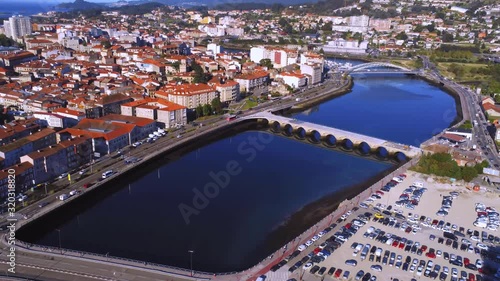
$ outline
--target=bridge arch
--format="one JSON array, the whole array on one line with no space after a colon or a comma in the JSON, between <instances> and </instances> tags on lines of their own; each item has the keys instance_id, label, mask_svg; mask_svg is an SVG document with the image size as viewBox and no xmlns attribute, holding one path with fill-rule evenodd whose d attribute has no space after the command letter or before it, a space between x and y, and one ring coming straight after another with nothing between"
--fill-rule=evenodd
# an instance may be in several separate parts
<instances>
[{"instance_id":1,"label":"bridge arch","mask_svg":"<svg viewBox=\"0 0 500 281\"><path fill-rule=\"evenodd\" d=\"M376 157L382 160L387 160L390 156L388 150L384 147L381 146L376 149L375 152Z\"/></svg>"},{"instance_id":2,"label":"bridge arch","mask_svg":"<svg viewBox=\"0 0 500 281\"><path fill-rule=\"evenodd\" d=\"M284 135L289 137L293 135L293 129L292 125L288 124L287 124L283 127L282 132Z\"/></svg>"},{"instance_id":3,"label":"bridge arch","mask_svg":"<svg viewBox=\"0 0 500 281\"><path fill-rule=\"evenodd\" d=\"M281 129L281 124L277 121L275 121L271 123L271 131L274 133L280 133L282 128Z\"/></svg>"},{"instance_id":4,"label":"bridge arch","mask_svg":"<svg viewBox=\"0 0 500 281\"><path fill-rule=\"evenodd\" d=\"M326 146L331 147L335 147L337 144L337 139L331 134L326 135L323 139L323 140L326 145Z\"/></svg>"},{"instance_id":5,"label":"bridge arch","mask_svg":"<svg viewBox=\"0 0 500 281\"><path fill-rule=\"evenodd\" d=\"M371 148L369 144L363 141L364 142L359 143L357 147L358 152L363 155L369 155L371 152Z\"/></svg>"},{"instance_id":6,"label":"bridge arch","mask_svg":"<svg viewBox=\"0 0 500 281\"><path fill-rule=\"evenodd\" d=\"M321 142L321 135L317 130L313 130L308 133L308 137L309 141L313 143L317 143Z\"/></svg>"},{"instance_id":7,"label":"bridge arch","mask_svg":"<svg viewBox=\"0 0 500 281\"><path fill-rule=\"evenodd\" d=\"M295 137L302 140L303 139L305 139L307 134L306 135L306 130L304 128L300 127L298 127L295 131Z\"/></svg>"},{"instance_id":8,"label":"bridge arch","mask_svg":"<svg viewBox=\"0 0 500 281\"><path fill-rule=\"evenodd\" d=\"M396 162L402 163L407 161L408 159L406 155L402 152L396 152L393 157Z\"/></svg>"},{"instance_id":9,"label":"bridge arch","mask_svg":"<svg viewBox=\"0 0 500 281\"><path fill-rule=\"evenodd\" d=\"M407 72L413 71L409 69L401 66L390 63L384 62L372 62L368 63L365 63L354 66L344 73L346 74L355 73L355 72L373 68L378 68L383 67L388 68L395 69Z\"/></svg>"},{"instance_id":10,"label":"bridge arch","mask_svg":"<svg viewBox=\"0 0 500 281\"><path fill-rule=\"evenodd\" d=\"M346 138L341 141L341 148L348 151L352 151L354 149L354 145L352 141L350 139Z\"/></svg>"}]
</instances>

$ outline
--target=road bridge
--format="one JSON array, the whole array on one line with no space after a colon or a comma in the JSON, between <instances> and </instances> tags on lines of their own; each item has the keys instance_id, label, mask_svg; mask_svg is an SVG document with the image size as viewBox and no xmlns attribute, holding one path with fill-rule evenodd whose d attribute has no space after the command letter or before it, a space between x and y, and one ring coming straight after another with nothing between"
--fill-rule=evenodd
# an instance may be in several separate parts
<instances>
[{"instance_id":1,"label":"road bridge","mask_svg":"<svg viewBox=\"0 0 500 281\"><path fill-rule=\"evenodd\" d=\"M274 133L281 133L287 136L293 136L299 139L307 139L313 143L323 143L328 146L335 147L335 146L347 151L356 151L364 155L374 155L382 159L394 159L401 162L421 154L422 152L420 148L393 142L361 134L330 127L307 122L289 118L272 114L270 109L270 111L256 113L252 115L241 117L241 120L249 120L254 119L263 122L267 122Z\"/></svg>"},{"instance_id":2,"label":"road bridge","mask_svg":"<svg viewBox=\"0 0 500 281\"><path fill-rule=\"evenodd\" d=\"M381 62L371 62L369 63L365 63L354 66L347 70L344 74L359 73L373 73L384 74L397 73L416 74L420 72L418 71L409 69L402 66L396 65L391 63Z\"/></svg>"}]
</instances>

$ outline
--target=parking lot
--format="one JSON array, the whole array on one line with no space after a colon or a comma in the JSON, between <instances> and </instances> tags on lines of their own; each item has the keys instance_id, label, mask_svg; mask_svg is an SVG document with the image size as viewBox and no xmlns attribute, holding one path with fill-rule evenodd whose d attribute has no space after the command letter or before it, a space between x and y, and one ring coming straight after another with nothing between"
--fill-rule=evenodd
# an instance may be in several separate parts
<instances>
[{"instance_id":1,"label":"parking lot","mask_svg":"<svg viewBox=\"0 0 500 281\"><path fill-rule=\"evenodd\" d=\"M344 216L345 220L339 220L327 229L316 236L317 240L301 247L288 261L281 261L283 266L274 272L270 272L268 280L290 279L303 280L341 279L346 280L405 280L434 278L438 280L484 280L480 273L483 269L490 275L494 275L494 267L498 268L498 262L485 267L480 255L481 251L489 246L500 244L497 231L472 225L477 220L476 203L481 203L494 214L498 195L482 190L478 192L470 191L461 186L429 180L421 175L409 173L406 178L400 178L400 183L385 191L380 191L351 212ZM402 196L406 192L407 196Z\"/></svg>"}]
</instances>

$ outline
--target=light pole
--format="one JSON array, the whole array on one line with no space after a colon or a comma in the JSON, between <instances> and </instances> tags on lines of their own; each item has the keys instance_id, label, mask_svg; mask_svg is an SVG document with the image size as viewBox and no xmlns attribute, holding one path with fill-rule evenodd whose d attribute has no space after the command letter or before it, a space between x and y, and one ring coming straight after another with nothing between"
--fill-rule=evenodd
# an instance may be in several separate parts
<instances>
[{"instance_id":1,"label":"light pole","mask_svg":"<svg viewBox=\"0 0 500 281\"><path fill-rule=\"evenodd\" d=\"M188 251L190 254L190 264L191 274L191 278L193 275L193 270L192 259L194 251L192 250L188 250Z\"/></svg>"},{"instance_id":2,"label":"light pole","mask_svg":"<svg viewBox=\"0 0 500 281\"><path fill-rule=\"evenodd\" d=\"M61 239L61 233L60 229L56 229L56 231L58 231L59 248L62 255Z\"/></svg>"}]
</instances>

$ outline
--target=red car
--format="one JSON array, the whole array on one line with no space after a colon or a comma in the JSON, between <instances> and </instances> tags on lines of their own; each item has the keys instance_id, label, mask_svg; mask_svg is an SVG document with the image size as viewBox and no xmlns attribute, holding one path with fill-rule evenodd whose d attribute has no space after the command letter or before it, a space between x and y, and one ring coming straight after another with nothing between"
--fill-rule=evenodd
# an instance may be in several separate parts
<instances>
[{"instance_id":1,"label":"red car","mask_svg":"<svg viewBox=\"0 0 500 281\"><path fill-rule=\"evenodd\" d=\"M314 252L313 250L314 254L315 254L319 253L322 249L318 247L319 248L314 249Z\"/></svg>"},{"instance_id":2,"label":"red car","mask_svg":"<svg viewBox=\"0 0 500 281\"><path fill-rule=\"evenodd\" d=\"M394 241L392 244L393 247L398 247L399 242L398 241Z\"/></svg>"},{"instance_id":3,"label":"red car","mask_svg":"<svg viewBox=\"0 0 500 281\"><path fill-rule=\"evenodd\" d=\"M464 258L464 266L466 266L470 264L470 260L468 258Z\"/></svg>"},{"instance_id":4,"label":"red car","mask_svg":"<svg viewBox=\"0 0 500 281\"><path fill-rule=\"evenodd\" d=\"M92 183L87 183L83 185L83 188L88 188L92 186L94 184Z\"/></svg>"},{"instance_id":5,"label":"red car","mask_svg":"<svg viewBox=\"0 0 500 281\"><path fill-rule=\"evenodd\" d=\"M379 190L375 192L380 195L384 195L384 192Z\"/></svg>"},{"instance_id":6,"label":"red car","mask_svg":"<svg viewBox=\"0 0 500 281\"><path fill-rule=\"evenodd\" d=\"M403 242L400 242L398 248L400 249L404 249L405 245Z\"/></svg>"},{"instance_id":7,"label":"red car","mask_svg":"<svg viewBox=\"0 0 500 281\"><path fill-rule=\"evenodd\" d=\"M399 177L406 178L406 175L404 174L400 174Z\"/></svg>"},{"instance_id":8,"label":"red car","mask_svg":"<svg viewBox=\"0 0 500 281\"><path fill-rule=\"evenodd\" d=\"M345 225L346 230L347 229L350 229L352 225L353 224L349 223Z\"/></svg>"},{"instance_id":9,"label":"red car","mask_svg":"<svg viewBox=\"0 0 500 281\"><path fill-rule=\"evenodd\" d=\"M436 259L436 257L435 253L431 252L427 252L429 253L426 253L426 257L434 259L435 257Z\"/></svg>"},{"instance_id":10,"label":"red car","mask_svg":"<svg viewBox=\"0 0 500 281\"><path fill-rule=\"evenodd\" d=\"M337 269L335 272L334 276L337 278L339 278L342 273L342 269Z\"/></svg>"},{"instance_id":11,"label":"red car","mask_svg":"<svg viewBox=\"0 0 500 281\"><path fill-rule=\"evenodd\" d=\"M469 273L468 280L469 281L475 281L475 275L471 273Z\"/></svg>"},{"instance_id":12,"label":"red car","mask_svg":"<svg viewBox=\"0 0 500 281\"><path fill-rule=\"evenodd\" d=\"M424 252L427 250L427 246L426 245L422 245L421 247L421 251Z\"/></svg>"}]
</instances>

